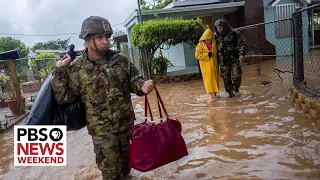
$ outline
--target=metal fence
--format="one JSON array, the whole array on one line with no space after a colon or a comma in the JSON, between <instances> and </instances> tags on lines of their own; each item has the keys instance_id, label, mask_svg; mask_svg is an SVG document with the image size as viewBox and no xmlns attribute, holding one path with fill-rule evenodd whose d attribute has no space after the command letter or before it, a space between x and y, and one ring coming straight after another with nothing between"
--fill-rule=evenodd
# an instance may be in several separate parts
<instances>
[{"instance_id":1,"label":"metal fence","mask_svg":"<svg viewBox=\"0 0 320 180\"><path fill-rule=\"evenodd\" d=\"M265 85L271 85L280 87L285 89L289 89L293 76L293 50L292 27L292 19L285 19L277 21L257 24L239 28L236 29L243 35L246 40L246 53L245 60L242 67L243 69L243 83L248 82Z\"/></svg>"},{"instance_id":2,"label":"metal fence","mask_svg":"<svg viewBox=\"0 0 320 180\"><path fill-rule=\"evenodd\" d=\"M195 59L195 47L193 47L185 43L184 43L169 47L164 47L164 49L162 49L162 55L168 59L172 64L172 66L168 66L167 73L166 75L177 75L195 73L199 73L200 71L199 64L198 60ZM140 55L139 50L138 48L134 48L130 47L128 51L129 53L129 57L134 64L142 71L142 67ZM154 57L158 57L161 51L157 50ZM155 71L152 72L155 73Z\"/></svg>"},{"instance_id":3,"label":"metal fence","mask_svg":"<svg viewBox=\"0 0 320 180\"><path fill-rule=\"evenodd\" d=\"M21 111L23 111L31 109L32 102L35 100L37 94L41 87L42 83L53 70L55 64L58 59L43 59L26 58L14 60L15 70L16 72L12 74L10 71L10 61L4 60L0 60L0 132L21 114ZM20 104L17 103L17 96L16 89L20 88L22 99ZM13 74L17 74L18 87L14 86L13 79Z\"/></svg>"},{"instance_id":4,"label":"metal fence","mask_svg":"<svg viewBox=\"0 0 320 180\"><path fill-rule=\"evenodd\" d=\"M314 12L317 11L319 12L320 4L316 4L318 5L311 6L305 9L301 9L297 11L293 14L294 43L295 52L294 55L294 86L308 96L318 98L320 98L320 45L319 47L320 42L317 33L319 26L319 17L314 17Z\"/></svg>"},{"instance_id":5,"label":"metal fence","mask_svg":"<svg viewBox=\"0 0 320 180\"><path fill-rule=\"evenodd\" d=\"M243 35L246 40L247 49L247 53L245 57L245 61L242 63L243 73L243 82L249 82L257 84L278 86L286 89L289 89L293 79L293 51L292 24L292 19L286 19L267 23L262 23L239 28L236 29ZM183 43L166 49L161 53L170 60L173 65L172 67L168 67L167 75L177 75L195 73L200 73L199 61L195 59L195 47ZM135 48L129 48L129 53L131 60L135 63L137 67L141 67L139 63L139 50ZM157 57L158 53L154 55Z\"/></svg>"}]
</instances>

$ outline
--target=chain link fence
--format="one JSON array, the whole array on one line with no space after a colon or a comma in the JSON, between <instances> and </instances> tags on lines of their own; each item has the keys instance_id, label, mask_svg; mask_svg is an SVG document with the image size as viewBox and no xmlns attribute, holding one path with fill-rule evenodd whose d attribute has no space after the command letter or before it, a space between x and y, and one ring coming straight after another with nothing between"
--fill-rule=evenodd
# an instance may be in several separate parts
<instances>
[{"instance_id":1,"label":"chain link fence","mask_svg":"<svg viewBox=\"0 0 320 180\"><path fill-rule=\"evenodd\" d=\"M320 47L319 34L320 26L319 16L320 8L320 4L317 4L305 9L301 9L295 12L293 15L294 40L295 53L294 54L294 67L295 71L294 76L294 86L308 96L318 98L320 98Z\"/></svg>"},{"instance_id":2,"label":"chain link fence","mask_svg":"<svg viewBox=\"0 0 320 180\"><path fill-rule=\"evenodd\" d=\"M16 117L17 116L21 115L25 110L25 98L20 101L17 100L17 93L18 87L14 85L18 83L19 83L20 77L18 76L11 76L15 74L20 70L21 72L23 68L23 66L22 62L3 60L1 60L0 63L0 132L4 130ZM10 71L12 70L14 66L16 66L15 67L14 71Z\"/></svg>"},{"instance_id":3,"label":"chain link fence","mask_svg":"<svg viewBox=\"0 0 320 180\"><path fill-rule=\"evenodd\" d=\"M280 87L285 90L289 89L292 82L293 76L293 54L292 31L292 22L290 18L282 20L266 23L262 23L239 28L236 29L243 35L246 40L247 54L246 52L245 60L242 64L243 70L243 83L252 83L266 85L270 85Z\"/></svg>"},{"instance_id":4,"label":"chain link fence","mask_svg":"<svg viewBox=\"0 0 320 180\"><path fill-rule=\"evenodd\" d=\"M198 60L195 59L195 47L193 47L185 43L184 43L169 47L164 46L162 50L162 55L170 61L171 65L168 66L166 75L178 75L195 73L199 73L200 71L199 64ZM137 48L129 48L128 53L129 51L129 57L131 60L136 66L136 67L142 71L142 67L143 68L141 63L139 49ZM154 56L154 57L158 57L160 54L160 50L157 50ZM157 71L153 70L153 74Z\"/></svg>"},{"instance_id":5,"label":"chain link fence","mask_svg":"<svg viewBox=\"0 0 320 180\"><path fill-rule=\"evenodd\" d=\"M16 59L10 65L10 61L6 60L0 60L0 132L5 129L14 120L24 112L31 109L33 101L35 100L37 94L41 87L42 83L53 70L58 59L43 59L25 58L20 59ZM17 101L17 92L18 87L20 89L22 99L19 105ZM18 86L14 86L14 74L16 74ZM15 67L15 72L12 73L11 70L13 67L13 63Z\"/></svg>"},{"instance_id":6,"label":"chain link fence","mask_svg":"<svg viewBox=\"0 0 320 180\"><path fill-rule=\"evenodd\" d=\"M247 52L245 60L242 64L243 72L243 81L244 83L248 82L257 84L279 86L277 87L282 87L286 90L289 89L293 79L293 52L292 19L286 19L273 22L257 24L239 28L236 29L243 35L246 40ZM169 48L164 46L161 54L171 62L173 66L167 68L167 75L177 75L199 73L200 71L199 62L195 58L195 47L183 43ZM141 69L139 50L136 48L129 48L129 54L132 62ZM155 57L159 56L159 50L155 53Z\"/></svg>"}]
</instances>

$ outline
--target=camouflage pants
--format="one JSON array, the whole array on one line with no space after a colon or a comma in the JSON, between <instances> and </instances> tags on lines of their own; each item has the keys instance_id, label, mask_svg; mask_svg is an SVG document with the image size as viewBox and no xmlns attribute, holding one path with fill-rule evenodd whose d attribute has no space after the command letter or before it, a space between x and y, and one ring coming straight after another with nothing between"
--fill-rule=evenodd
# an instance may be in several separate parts
<instances>
[{"instance_id":1,"label":"camouflage pants","mask_svg":"<svg viewBox=\"0 0 320 180\"><path fill-rule=\"evenodd\" d=\"M221 64L220 67L221 76L223 79L226 92L230 92L234 90L235 88L239 88L241 86L241 82L242 70L239 62L236 62L232 64Z\"/></svg>"},{"instance_id":2,"label":"camouflage pants","mask_svg":"<svg viewBox=\"0 0 320 180\"><path fill-rule=\"evenodd\" d=\"M122 180L125 175L129 174L131 169L128 165L129 159L129 141L131 130L127 130L116 134L112 133L102 136L92 136L94 148L94 152L96 155L96 162L99 170L102 172L103 180Z\"/></svg>"}]
</instances>

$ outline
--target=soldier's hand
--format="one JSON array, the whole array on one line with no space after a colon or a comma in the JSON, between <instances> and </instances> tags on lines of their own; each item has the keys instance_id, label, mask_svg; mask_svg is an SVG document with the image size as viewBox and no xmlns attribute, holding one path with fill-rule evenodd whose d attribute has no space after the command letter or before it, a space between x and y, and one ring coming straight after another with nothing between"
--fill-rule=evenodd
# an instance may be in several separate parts
<instances>
[{"instance_id":1,"label":"soldier's hand","mask_svg":"<svg viewBox=\"0 0 320 180\"><path fill-rule=\"evenodd\" d=\"M239 58L240 61L243 61L244 60L244 56L241 55Z\"/></svg>"},{"instance_id":2,"label":"soldier's hand","mask_svg":"<svg viewBox=\"0 0 320 180\"><path fill-rule=\"evenodd\" d=\"M65 67L70 65L68 64L70 64L72 60L70 55L69 54L65 55L62 59L62 60L57 61L56 66L57 67Z\"/></svg>"},{"instance_id":3,"label":"soldier's hand","mask_svg":"<svg viewBox=\"0 0 320 180\"><path fill-rule=\"evenodd\" d=\"M146 95L147 95L153 90L154 86L153 80L147 80L143 85L141 88L142 92Z\"/></svg>"}]
</instances>

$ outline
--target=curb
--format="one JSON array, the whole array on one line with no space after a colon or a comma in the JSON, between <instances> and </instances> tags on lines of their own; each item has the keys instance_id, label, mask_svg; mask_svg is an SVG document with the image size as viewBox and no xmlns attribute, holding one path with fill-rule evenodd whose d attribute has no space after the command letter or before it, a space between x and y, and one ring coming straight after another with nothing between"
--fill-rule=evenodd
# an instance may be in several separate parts
<instances>
[{"instance_id":1,"label":"curb","mask_svg":"<svg viewBox=\"0 0 320 180\"><path fill-rule=\"evenodd\" d=\"M291 104L297 106L295 107L299 108L305 113L311 116L312 118L320 120L320 101L318 101L309 97L305 96L304 94L300 92L299 92L292 84L290 89L291 91Z\"/></svg>"},{"instance_id":2,"label":"curb","mask_svg":"<svg viewBox=\"0 0 320 180\"><path fill-rule=\"evenodd\" d=\"M13 120L11 123L10 122L8 126L6 126L6 128L2 131L0 131L0 133L4 133L8 130L10 129L15 125L20 122L22 122L20 121L24 119L29 115L30 111L28 111L26 112Z\"/></svg>"}]
</instances>

